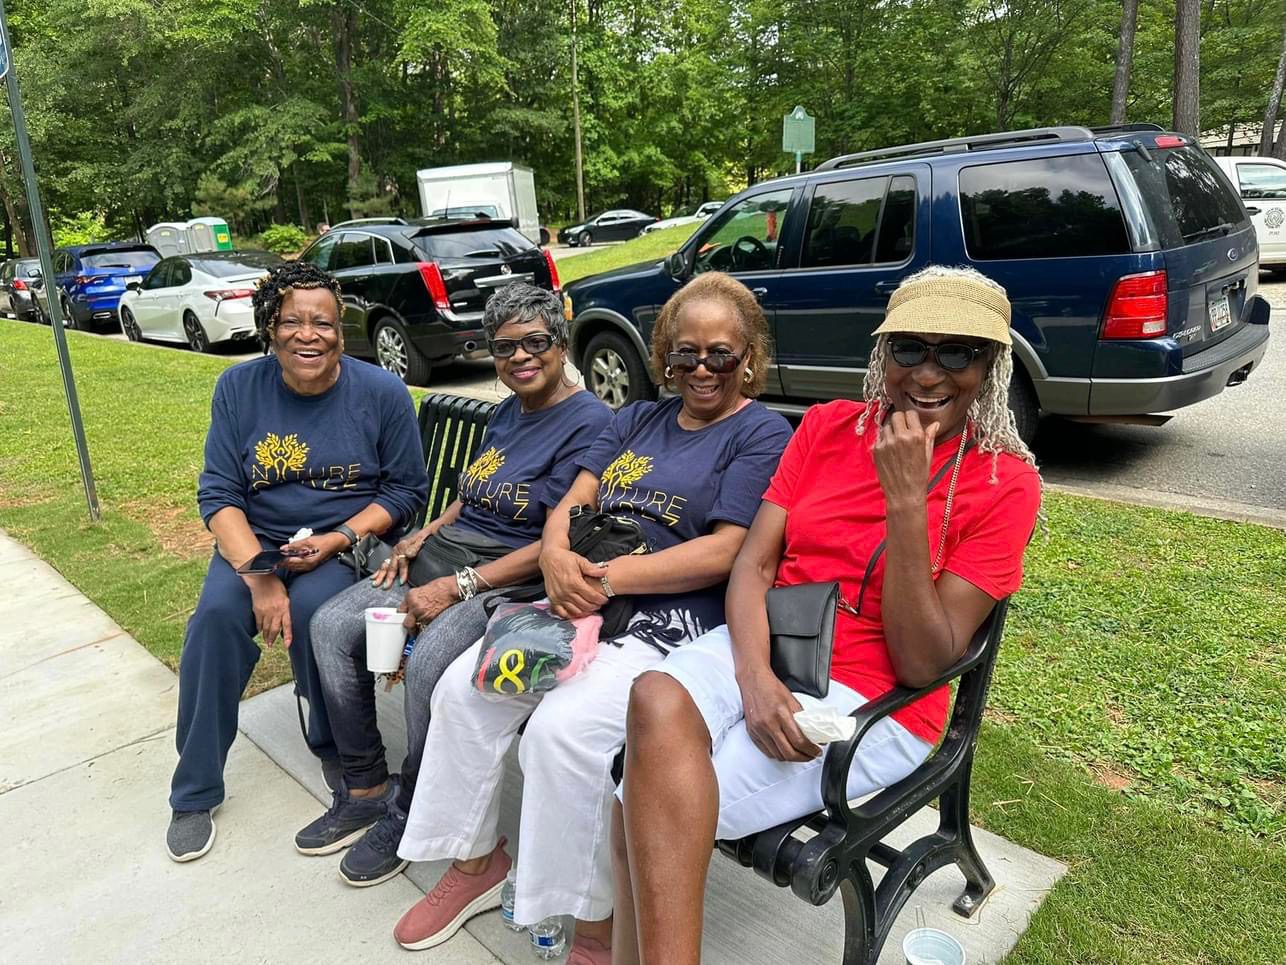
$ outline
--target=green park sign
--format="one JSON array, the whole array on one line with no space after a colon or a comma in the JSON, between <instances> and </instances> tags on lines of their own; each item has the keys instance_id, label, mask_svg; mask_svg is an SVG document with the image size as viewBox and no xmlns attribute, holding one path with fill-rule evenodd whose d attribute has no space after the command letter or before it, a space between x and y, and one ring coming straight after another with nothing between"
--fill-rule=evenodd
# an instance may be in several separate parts
<instances>
[{"instance_id":1,"label":"green park sign","mask_svg":"<svg viewBox=\"0 0 1286 965\"><path fill-rule=\"evenodd\" d=\"M793 111L783 116L783 127L782 148L785 153L794 153L796 160L796 174L800 171L802 155L814 153L815 149L815 118L809 115L802 106L796 106Z\"/></svg>"}]
</instances>

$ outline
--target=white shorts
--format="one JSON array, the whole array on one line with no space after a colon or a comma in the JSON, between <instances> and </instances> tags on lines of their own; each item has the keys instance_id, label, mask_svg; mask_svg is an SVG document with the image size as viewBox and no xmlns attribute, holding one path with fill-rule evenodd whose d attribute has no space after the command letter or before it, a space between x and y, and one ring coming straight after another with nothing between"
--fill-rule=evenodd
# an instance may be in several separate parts
<instances>
[{"instance_id":1,"label":"white shorts","mask_svg":"<svg viewBox=\"0 0 1286 965\"><path fill-rule=\"evenodd\" d=\"M675 650L655 669L673 677L687 690L708 728L719 791L718 840L734 840L823 809L821 783L824 755L808 763L782 762L767 757L753 744L745 725L740 691L736 681L731 638L724 625ZM859 745L849 774L848 799L862 798L905 777L925 760L933 747L887 716L870 728ZM820 699L804 694L795 694L803 707L829 706L846 715L869 701L846 685L831 681L827 698Z\"/></svg>"}]
</instances>

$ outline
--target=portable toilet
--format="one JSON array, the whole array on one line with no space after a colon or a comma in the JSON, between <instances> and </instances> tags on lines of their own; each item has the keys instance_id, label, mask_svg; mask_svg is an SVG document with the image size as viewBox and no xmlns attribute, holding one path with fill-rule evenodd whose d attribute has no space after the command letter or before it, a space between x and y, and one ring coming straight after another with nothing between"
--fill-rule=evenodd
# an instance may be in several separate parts
<instances>
[{"instance_id":1,"label":"portable toilet","mask_svg":"<svg viewBox=\"0 0 1286 965\"><path fill-rule=\"evenodd\" d=\"M188 253L191 249L189 240L188 225L184 223L170 222L168 223L158 223L147 229L145 240L154 247L164 257Z\"/></svg>"},{"instance_id":2,"label":"portable toilet","mask_svg":"<svg viewBox=\"0 0 1286 965\"><path fill-rule=\"evenodd\" d=\"M193 252L231 250L233 246L230 230L225 220L212 217L190 219L187 223L187 232L190 248Z\"/></svg>"}]
</instances>

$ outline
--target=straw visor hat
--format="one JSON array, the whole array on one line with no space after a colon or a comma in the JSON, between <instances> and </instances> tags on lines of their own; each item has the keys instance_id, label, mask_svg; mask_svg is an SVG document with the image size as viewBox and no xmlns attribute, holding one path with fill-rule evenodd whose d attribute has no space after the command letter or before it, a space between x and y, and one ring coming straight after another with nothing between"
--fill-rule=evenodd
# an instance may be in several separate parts
<instances>
[{"instance_id":1,"label":"straw visor hat","mask_svg":"<svg viewBox=\"0 0 1286 965\"><path fill-rule=\"evenodd\" d=\"M982 338L1008 345L1012 344L1009 329L1011 307L1003 291L961 272L928 276L914 276L903 282L890 298L884 322L875 330L875 334L903 333L953 335Z\"/></svg>"}]
</instances>

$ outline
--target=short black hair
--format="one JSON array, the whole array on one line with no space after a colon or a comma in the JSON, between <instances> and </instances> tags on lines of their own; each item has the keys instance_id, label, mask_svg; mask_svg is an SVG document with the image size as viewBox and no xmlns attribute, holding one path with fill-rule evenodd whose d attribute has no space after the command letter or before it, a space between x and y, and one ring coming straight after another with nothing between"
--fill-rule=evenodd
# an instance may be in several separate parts
<instances>
[{"instance_id":1,"label":"short black hair","mask_svg":"<svg viewBox=\"0 0 1286 965\"><path fill-rule=\"evenodd\" d=\"M278 322L285 293L292 289L309 289L326 288L334 295L341 316L343 304L340 284L331 275L311 263L295 260L289 260L270 269L266 277L261 280L252 300L256 328L265 353L269 349L272 332Z\"/></svg>"}]
</instances>

